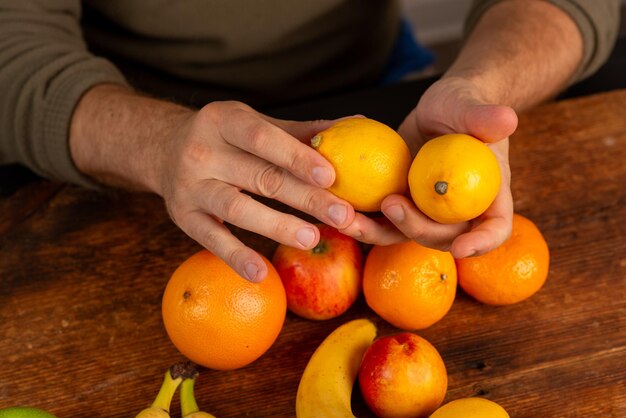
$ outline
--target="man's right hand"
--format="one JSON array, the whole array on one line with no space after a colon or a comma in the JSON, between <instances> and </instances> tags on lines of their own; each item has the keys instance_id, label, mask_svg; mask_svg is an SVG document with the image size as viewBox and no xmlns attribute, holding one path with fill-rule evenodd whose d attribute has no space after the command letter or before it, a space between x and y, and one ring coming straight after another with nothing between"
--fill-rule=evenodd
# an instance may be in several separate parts
<instances>
[{"instance_id":1,"label":"man's right hand","mask_svg":"<svg viewBox=\"0 0 626 418\"><path fill-rule=\"evenodd\" d=\"M169 212L175 223L191 237L225 261L241 275L253 281L262 280L266 274L266 267L259 255L236 238L221 222L226 222L296 248L311 249L319 242L319 231L314 225L296 216L278 211L251 197L249 193L279 201L336 228L342 228L350 224L355 216L354 209L347 203L326 190L334 181L335 175L332 165L312 148L304 144L318 132L331 125L333 121L296 122L277 120L261 114L244 104L237 102L215 102L188 116L162 152L162 168L157 191L165 200Z\"/></svg>"},{"instance_id":2,"label":"man's right hand","mask_svg":"<svg viewBox=\"0 0 626 418\"><path fill-rule=\"evenodd\" d=\"M351 205L326 190L334 181L335 175L332 165L306 143L318 132L330 126L333 121L293 122L270 118L239 102L214 102L195 112L175 104L142 96L122 86L102 85L93 88L81 99L72 119L70 142L72 156L79 170L100 182L111 186L155 192L163 197L173 221L187 234L226 262L241 275L252 281L260 281L266 276L267 267L259 255L236 238L222 222L226 222L296 248L311 249L319 242L319 231L313 223L270 207L253 198L251 194L274 199L339 229L345 228L353 222L356 214Z\"/></svg>"}]
</instances>

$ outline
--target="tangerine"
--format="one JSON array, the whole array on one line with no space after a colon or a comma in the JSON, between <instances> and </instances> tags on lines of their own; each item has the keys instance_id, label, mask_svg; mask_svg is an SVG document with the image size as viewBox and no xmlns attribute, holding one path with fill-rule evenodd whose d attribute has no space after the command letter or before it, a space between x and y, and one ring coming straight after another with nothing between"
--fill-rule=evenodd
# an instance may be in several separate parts
<instances>
[{"instance_id":1,"label":"tangerine","mask_svg":"<svg viewBox=\"0 0 626 418\"><path fill-rule=\"evenodd\" d=\"M424 247L413 240L386 246L375 245L370 251L366 259L363 276L363 290L367 304L381 317L396 327L407 330L413 330L426 328L443 318L450 308L456 295L457 278L456 267L451 253Z\"/></svg>"},{"instance_id":2,"label":"tangerine","mask_svg":"<svg viewBox=\"0 0 626 418\"><path fill-rule=\"evenodd\" d=\"M277 338L282 328L286 315L286 297L284 288L277 272L267 259L263 257L268 269L267 279L259 283L253 283L241 277L222 260L207 250L201 250L187 259L175 270L166 287L162 302L162 314L165 327L170 339L180 352L192 361L209 368L219 370L232 370L248 365L266 352Z\"/></svg>"},{"instance_id":3,"label":"tangerine","mask_svg":"<svg viewBox=\"0 0 626 418\"><path fill-rule=\"evenodd\" d=\"M430 140L423 145L412 162L408 177L410 193L417 207L427 216L440 223L449 224L467 221L479 216L491 205L499 191L501 183L501 173L496 156L485 143L473 137L463 134L448 134Z\"/></svg>"},{"instance_id":4,"label":"tangerine","mask_svg":"<svg viewBox=\"0 0 626 418\"><path fill-rule=\"evenodd\" d=\"M402 137L394 130L383 123L368 118L349 118L341 120L312 138L311 145L333 165L336 173L335 183L328 189L337 196L347 201L357 210L366 212L379 211L383 199L390 194L403 194L407 187L407 177L411 161L410 152Z\"/></svg>"},{"instance_id":5,"label":"tangerine","mask_svg":"<svg viewBox=\"0 0 626 418\"><path fill-rule=\"evenodd\" d=\"M518 214L514 214L511 237L497 248L481 256L464 258L456 260L459 284L466 293L483 303L493 305L507 305L516 303L528 298L537 292L543 285L547 279L549 268L549 248L541 232L532 221Z\"/></svg>"}]
</instances>

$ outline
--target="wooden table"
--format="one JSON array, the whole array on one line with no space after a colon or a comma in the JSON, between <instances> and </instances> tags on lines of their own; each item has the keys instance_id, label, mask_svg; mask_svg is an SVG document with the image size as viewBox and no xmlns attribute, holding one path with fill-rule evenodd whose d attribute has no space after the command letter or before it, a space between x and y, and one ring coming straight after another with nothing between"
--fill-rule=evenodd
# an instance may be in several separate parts
<instances>
[{"instance_id":1,"label":"wooden table","mask_svg":"<svg viewBox=\"0 0 626 418\"><path fill-rule=\"evenodd\" d=\"M420 334L438 347L449 372L448 400L477 394L499 402L515 417L626 417L626 89L597 95L547 104L521 116L519 128L511 142L512 187L516 211L535 221L548 241L552 257L549 278L543 289L529 300L509 307L490 307L477 303L460 291L448 316ZM154 399L165 369L183 359L168 339L161 320L160 303L163 289L175 267L200 247L172 224L158 197L120 192L100 193L39 180L23 184L15 193L0 199L0 407L24 403L50 410L60 417L131 417ZM399 332L372 313L361 298L343 317L324 322L311 322L288 314L283 330L273 347L255 363L238 371L220 372L202 369L196 390L200 406L220 417L294 417L295 395L301 373L314 349L333 328L350 319L367 316L377 322L380 336ZM276 243L237 230L243 240L269 257ZM356 390L353 401L357 416L371 416ZM180 417L177 400L173 401L173 417Z\"/></svg>"}]
</instances>

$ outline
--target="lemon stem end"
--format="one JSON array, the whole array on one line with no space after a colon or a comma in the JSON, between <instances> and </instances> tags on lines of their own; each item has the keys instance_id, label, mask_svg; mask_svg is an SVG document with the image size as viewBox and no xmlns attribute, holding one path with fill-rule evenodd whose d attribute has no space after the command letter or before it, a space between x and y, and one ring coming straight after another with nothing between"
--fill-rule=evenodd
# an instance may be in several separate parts
<instances>
[{"instance_id":1,"label":"lemon stem end","mask_svg":"<svg viewBox=\"0 0 626 418\"><path fill-rule=\"evenodd\" d=\"M318 135L320 134L316 135L311 139L311 146L316 149L320 147L322 143L322 135Z\"/></svg>"},{"instance_id":2,"label":"lemon stem end","mask_svg":"<svg viewBox=\"0 0 626 418\"><path fill-rule=\"evenodd\" d=\"M448 187L448 183L444 181L437 181L434 186L435 192L440 195L442 195L446 194Z\"/></svg>"}]
</instances>

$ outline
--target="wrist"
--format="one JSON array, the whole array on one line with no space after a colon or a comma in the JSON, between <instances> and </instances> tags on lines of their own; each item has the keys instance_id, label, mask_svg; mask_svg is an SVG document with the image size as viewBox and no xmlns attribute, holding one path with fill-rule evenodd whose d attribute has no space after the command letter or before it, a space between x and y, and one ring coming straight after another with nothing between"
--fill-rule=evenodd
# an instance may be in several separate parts
<instances>
[{"instance_id":1,"label":"wrist","mask_svg":"<svg viewBox=\"0 0 626 418\"><path fill-rule=\"evenodd\" d=\"M458 77L466 80L475 85L485 100L491 103L510 106L516 110L523 110L556 95L560 91L569 83L582 59L582 37L576 25L568 15L556 6L548 2L515 0L508 0L493 5L481 16L466 40L463 48L455 61L446 74L447 77Z\"/></svg>"},{"instance_id":2,"label":"wrist","mask_svg":"<svg viewBox=\"0 0 626 418\"><path fill-rule=\"evenodd\" d=\"M168 148L177 130L193 113L190 109L171 103L142 96L124 86L110 85L99 85L89 90L79 102L72 117L69 140L71 155L78 170L105 185L143 191L158 192L160 188L161 175L168 152Z\"/></svg>"}]
</instances>

